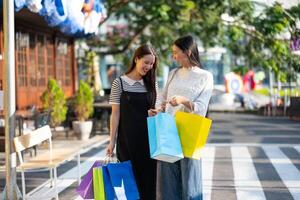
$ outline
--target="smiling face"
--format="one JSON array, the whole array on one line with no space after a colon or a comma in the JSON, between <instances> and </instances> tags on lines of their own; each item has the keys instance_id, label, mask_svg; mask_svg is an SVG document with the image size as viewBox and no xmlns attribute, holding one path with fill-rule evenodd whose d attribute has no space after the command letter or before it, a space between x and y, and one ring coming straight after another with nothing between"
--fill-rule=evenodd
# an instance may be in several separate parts
<instances>
[{"instance_id":1,"label":"smiling face","mask_svg":"<svg viewBox=\"0 0 300 200\"><path fill-rule=\"evenodd\" d=\"M188 57L180 48L175 45L173 45L172 48L173 59L179 64L182 66L187 65L185 64L190 62L189 61Z\"/></svg>"},{"instance_id":2,"label":"smiling face","mask_svg":"<svg viewBox=\"0 0 300 200\"><path fill-rule=\"evenodd\" d=\"M135 68L139 75L140 74L141 76L145 76L148 72L149 71L152 69L155 62L155 56L151 54L147 54L140 58L136 58L135 60L136 66Z\"/></svg>"}]
</instances>

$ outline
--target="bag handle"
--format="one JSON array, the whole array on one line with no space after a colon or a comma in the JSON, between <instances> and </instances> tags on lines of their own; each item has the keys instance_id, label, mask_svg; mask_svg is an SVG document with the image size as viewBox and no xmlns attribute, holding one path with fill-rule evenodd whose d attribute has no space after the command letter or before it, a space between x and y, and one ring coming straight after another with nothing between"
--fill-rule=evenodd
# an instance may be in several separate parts
<instances>
[{"instance_id":1,"label":"bag handle","mask_svg":"<svg viewBox=\"0 0 300 200\"><path fill-rule=\"evenodd\" d=\"M173 79L175 75L180 68L177 68L174 72L172 76L168 82L167 81L166 88L166 97L168 93L168 90L170 83Z\"/></svg>"},{"instance_id":2,"label":"bag handle","mask_svg":"<svg viewBox=\"0 0 300 200\"><path fill-rule=\"evenodd\" d=\"M113 156L106 155L104 159L103 158L103 162L104 164L113 163L120 163L120 162L117 157L115 160Z\"/></svg>"}]
</instances>

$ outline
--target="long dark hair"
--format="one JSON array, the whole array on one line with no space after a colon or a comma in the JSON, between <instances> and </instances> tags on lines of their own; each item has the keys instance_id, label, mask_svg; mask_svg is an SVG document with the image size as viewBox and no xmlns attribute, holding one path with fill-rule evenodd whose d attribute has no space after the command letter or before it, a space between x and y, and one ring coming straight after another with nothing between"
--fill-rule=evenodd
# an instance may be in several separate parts
<instances>
[{"instance_id":1,"label":"long dark hair","mask_svg":"<svg viewBox=\"0 0 300 200\"><path fill-rule=\"evenodd\" d=\"M186 54L188 58L191 63L192 64L197 66L200 68L202 68L202 65L200 60L199 53L196 42L194 40L192 36L189 35L178 38L173 44L175 45L179 48ZM191 51L191 53L189 56L188 51Z\"/></svg>"},{"instance_id":2,"label":"long dark hair","mask_svg":"<svg viewBox=\"0 0 300 200\"><path fill-rule=\"evenodd\" d=\"M129 69L125 74L127 74L134 70L134 69L136 66L136 58L140 59L141 58L146 55L150 55L148 54L155 56L155 62L153 63L153 67L152 69L148 71L146 75L142 77L146 88L150 95L149 96L150 104L151 108L155 108L156 96L156 70L158 63L157 59L157 55L152 46L147 44L143 44L145 45L142 45L136 49L134 55L132 59L132 63L130 68Z\"/></svg>"}]
</instances>

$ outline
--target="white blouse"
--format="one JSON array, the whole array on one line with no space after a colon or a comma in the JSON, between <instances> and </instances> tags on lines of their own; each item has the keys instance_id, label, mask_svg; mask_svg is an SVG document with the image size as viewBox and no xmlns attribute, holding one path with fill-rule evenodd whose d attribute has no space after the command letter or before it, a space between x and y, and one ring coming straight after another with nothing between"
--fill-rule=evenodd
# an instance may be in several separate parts
<instances>
[{"instance_id":1,"label":"white blouse","mask_svg":"<svg viewBox=\"0 0 300 200\"><path fill-rule=\"evenodd\" d=\"M213 88L213 76L209 71L201 69L198 67L193 67L188 69L186 68L181 68L176 71L176 69L172 70L169 75L166 87L164 88L161 96L159 100L159 106L161 102L168 101L175 95L183 96L187 98L194 103L194 108L193 113L203 116L205 116L207 112L209 100L210 100ZM166 112L174 115L177 111L181 110L179 111L192 112L182 104L174 107L172 105L168 104L166 106ZM169 82L172 77L171 83Z\"/></svg>"}]
</instances>

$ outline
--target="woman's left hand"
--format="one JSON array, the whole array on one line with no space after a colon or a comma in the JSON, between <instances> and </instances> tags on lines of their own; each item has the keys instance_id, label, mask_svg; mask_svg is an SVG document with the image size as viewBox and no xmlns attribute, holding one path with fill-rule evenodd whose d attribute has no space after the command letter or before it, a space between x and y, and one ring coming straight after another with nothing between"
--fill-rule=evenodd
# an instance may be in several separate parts
<instances>
[{"instance_id":1,"label":"woman's left hand","mask_svg":"<svg viewBox=\"0 0 300 200\"><path fill-rule=\"evenodd\" d=\"M149 117L154 116L157 114L158 114L159 110L154 109L150 109L149 111L148 109L148 116L151 116Z\"/></svg>"},{"instance_id":2,"label":"woman's left hand","mask_svg":"<svg viewBox=\"0 0 300 200\"><path fill-rule=\"evenodd\" d=\"M169 103L173 106L177 106L184 103L185 102L189 100L187 98L182 96L176 95L177 96L173 96L169 101Z\"/></svg>"}]
</instances>

